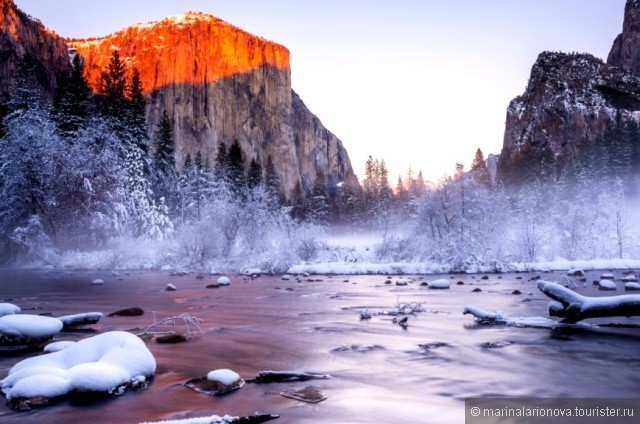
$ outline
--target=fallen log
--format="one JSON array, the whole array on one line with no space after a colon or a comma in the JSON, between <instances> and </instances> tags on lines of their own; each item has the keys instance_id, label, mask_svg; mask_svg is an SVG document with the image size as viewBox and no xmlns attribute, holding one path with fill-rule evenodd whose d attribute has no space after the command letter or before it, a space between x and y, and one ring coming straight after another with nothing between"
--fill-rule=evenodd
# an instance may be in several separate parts
<instances>
[{"instance_id":1,"label":"fallen log","mask_svg":"<svg viewBox=\"0 0 640 424\"><path fill-rule=\"evenodd\" d=\"M625 295L601 297L591 297L581 295L557 283L542 281L538 281L538 289L553 300L549 305L549 315L563 319L559 322L572 324L585 319L621 316L627 317L634 316L640 316L640 295Z\"/></svg>"}]
</instances>

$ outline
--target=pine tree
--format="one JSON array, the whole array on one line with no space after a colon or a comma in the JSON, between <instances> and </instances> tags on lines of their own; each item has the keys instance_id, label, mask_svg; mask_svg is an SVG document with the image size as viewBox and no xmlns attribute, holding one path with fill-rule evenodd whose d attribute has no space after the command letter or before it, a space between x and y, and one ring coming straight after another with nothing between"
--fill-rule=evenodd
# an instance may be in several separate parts
<instances>
[{"instance_id":1,"label":"pine tree","mask_svg":"<svg viewBox=\"0 0 640 424\"><path fill-rule=\"evenodd\" d=\"M62 73L58 77L57 91L53 103L52 118L61 134L68 138L73 137L84 124L90 113L90 89L86 80L83 74L83 63L79 54L73 58L71 74Z\"/></svg>"},{"instance_id":2,"label":"pine tree","mask_svg":"<svg viewBox=\"0 0 640 424\"><path fill-rule=\"evenodd\" d=\"M250 164L248 174L247 181L248 189L252 189L262 184L262 168L255 158L253 158Z\"/></svg>"},{"instance_id":3,"label":"pine tree","mask_svg":"<svg viewBox=\"0 0 640 424\"><path fill-rule=\"evenodd\" d=\"M324 225L328 223L330 212L330 203L327 185L327 178L322 170L317 170L316 175L310 196L307 200L305 209L307 219L316 224Z\"/></svg>"},{"instance_id":4,"label":"pine tree","mask_svg":"<svg viewBox=\"0 0 640 424\"><path fill-rule=\"evenodd\" d=\"M227 148L226 144L221 142L218 146L217 156L216 156L214 168L214 177L215 181L219 184L225 184L225 185L229 183L229 161Z\"/></svg>"},{"instance_id":5,"label":"pine tree","mask_svg":"<svg viewBox=\"0 0 640 424\"><path fill-rule=\"evenodd\" d=\"M127 86L125 65L120 58L119 50L114 50L104 79L103 94L104 98L103 102L102 113L106 116L113 118L119 123L124 123L127 113L127 107L126 90Z\"/></svg>"},{"instance_id":6,"label":"pine tree","mask_svg":"<svg viewBox=\"0 0 640 424\"><path fill-rule=\"evenodd\" d=\"M203 164L202 155L201 151L198 151L196 154L194 161L194 165L196 169L201 170L203 169Z\"/></svg>"},{"instance_id":7,"label":"pine tree","mask_svg":"<svg viewBox=\"0 0 640 424\"><path fill-rule=\"evenodd\" d=\"M127 98L126 103L127 107L126 116L127 126L136 145L147 155L149 150L148 135L146 121L146 102L143 91L143 88L138 69L134 67L132 73L131 80L127 86L126 93Z\"/></svg>"},{"instance_id":8,"label":"pine tree","mask_svg":"<svg viewBox=\"0 0 640 424\"><path fill-rule=\"evenodd\" d=\"M186 153L188 154L186 155L183 163L183 173L185 173L189 171L189 169L193 166L192 159L190 153Z\"/></svg>"},{"instance_id":9,"label":"pine tree","mask_svg":"<svg viewBox=\"0 0 640 424\"><path fill-rule=\"evenodd\" d=\"M274 199L279 203L282 203L283 201L281 193L280 182L279 178L272 156L268 155L265 169L264 174L264 181L265 187L270 196ZM302 193L302 187L300 187L300 193Z\"/></svg>"},{"instance_id":10,"label":"pine tree","mask_svg":"<svg viewBox=\"0 0 640 424\"><path fill-rule=\"evenodd\" d=\"M479 147L476 151L473 161L472 161L470 173L475 182L484 186L490 186L490 176L488 168L483 153Z\"/></svg>"},{"instance_id":11,"label":"pine tree","mask_svg":"<svg viewBox=\"0 0 640 424\"><path fill-rule=\"evenodd\" d=\"M154 156L155 166L162 174L166 175L170 172L175 172L176 166L174 155L175 151L172 126L166 111L162 113L155 136L155 142L156 148Z\"/></svg>"},{"instance_id":12,"label":"pine tree","mask_svg":"<svg viewBox=\"0 0 640 424\"><path fill-rule=\"evenodd\" d=\"M237 195L242 195L247 185L244 169L244 161L242 149L237 139L236 139L229 148L228 155L229 176L230 190Z\"/></svg>"},{"instance_id":13,"label":"pine tree","mask_svg":"<svg viewBox=\"0 0 640 424\"><path fill-rule=\"evenodd\" d=\"M178 178L176 169L173 133L170 120L166 112L162 114L155 134L154 141L156 147L154 157L154 167L156 172L154 192L157 198L164 198L166 207L167 207L172 216L177 209L178 205L177 191L178 189Z\"/></svg>"}]
</instances>

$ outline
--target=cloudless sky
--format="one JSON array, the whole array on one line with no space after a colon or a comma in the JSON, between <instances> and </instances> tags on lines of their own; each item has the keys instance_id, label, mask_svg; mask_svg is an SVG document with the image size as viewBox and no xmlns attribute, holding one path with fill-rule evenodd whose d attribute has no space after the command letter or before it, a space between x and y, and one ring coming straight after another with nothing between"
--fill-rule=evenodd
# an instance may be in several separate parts
<instances>
[{"instance_id":1,"label":"cloudless sky","mask_svg":"<svg viewBox=\"0 0 640 424\"><path fill-rule=\"evenodd\" d=\"M38 18L49 28L66 37L102 36L136 23L144 23L189 10L209 13L252 33L284 45L291 50L292 87L327 128L341 138L349 153L355 171L362 178L367 155L386 160L393 186L399 174L404 176L409 165L415 172L422 170L427 180L436 181L445 173L452 173L456 162L462 162L468 167L478 146L486 155L499 153L502 146L506 109L510 100L524 91L531 67L539 53L545 50L588 52L605 60L614 38L622 29L625 0L235 0L13 0L22 10Z\"/></svg>"}]
</instances>

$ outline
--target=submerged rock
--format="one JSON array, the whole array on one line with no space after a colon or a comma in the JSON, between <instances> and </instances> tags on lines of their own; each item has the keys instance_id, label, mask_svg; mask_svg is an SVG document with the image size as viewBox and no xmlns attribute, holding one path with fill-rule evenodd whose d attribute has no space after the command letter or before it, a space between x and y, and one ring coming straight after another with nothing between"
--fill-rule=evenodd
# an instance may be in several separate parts
<instances>
[{"instance_id":1,"label":"submerged rock","mask_svg":"<svg viewBox=\"0 0 640 424\"><path fill-rule=\"evenodd\" d=\"M186 342L188 340L186 336L182 334L178 333L174 334L168 334L159 336L155 338L155 341L160 344L174 344Z\"/></svg>"},{"instance_id":2,"label":"submerged rock","mask_svg":"<svg viewBox=\"0 0 640 424\"><path fill-rule=\"evenodd\" d=\"M491 349L503 348L509 346L513 344L511 341L501 340L498 341L490 342L483 343L481 347Z\"/></svg>"},{"instance_id":3,"label":"submerged rock","mask_svg":"<svg viewBox=\"0 0 640 424\"><path fill-rule=\"evenodd\" d=\"M286 371L260 371L256 377L248 382L260 384L278 382L287 382L304 381L318 379L331 379L332 377L327 374L317 374L304 372Z\"/></svg>"},{"instance_id":4,"label":"submerged rock","mask_svg":"<svg viewBox=\"0 0 640 424\"><path fill-rule=\"evenodd\" d=\"M144 311L142 308L136 307L129 307L131 308L127 308L119 310L118 310L109 314L108 313L108 317L123 316L139 316L144 315Z\"/></svg>"},{"instance_id":5,"label":"submerged rock","mask_svg":"<svg viewBox=\"0 0 640 424\"><path fill-rule=\"evenodd\" d=\"M324 393L317 389L313 387L308 387L301 389L291 389L285 390L279 393L284 397L289 398L304 402L311 403L318 403L327 399L327 397Z\"/></svg>"}]
</instances>

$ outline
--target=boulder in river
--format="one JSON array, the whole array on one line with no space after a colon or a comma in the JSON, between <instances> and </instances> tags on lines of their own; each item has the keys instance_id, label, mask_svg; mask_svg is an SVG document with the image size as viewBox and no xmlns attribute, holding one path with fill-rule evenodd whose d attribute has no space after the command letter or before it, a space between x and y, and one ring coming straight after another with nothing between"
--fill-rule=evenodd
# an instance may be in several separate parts
<instances>
[{"instance_id":1,"label":"boulder in river","mask_svg":"<svg viewBox=\"0 0 640 424\"><path fill-rule=\"evenodd\" d=\"M209 372L207 376L193 379L185 383L186 386L198 392L210 395L221 395L238 389L245 385L245 381L238 374L231 370L227 369L220 369Z\"/></svg>"},{"instance_id":2,"label":"boulder in river","mask_svg":"<svg viewBox=\"0 0 640 424\"><path fill-rule=\"evenodd\" d=\"M123 316L139 316L144 315L144 311L142 308L138 307L129 307L131 308L127 308L119 310L118 310L109 314L108 313L108 317Z\"/></svg>"}]
</instances>

